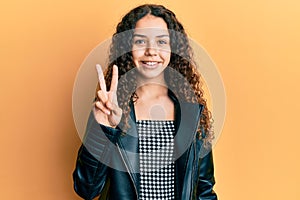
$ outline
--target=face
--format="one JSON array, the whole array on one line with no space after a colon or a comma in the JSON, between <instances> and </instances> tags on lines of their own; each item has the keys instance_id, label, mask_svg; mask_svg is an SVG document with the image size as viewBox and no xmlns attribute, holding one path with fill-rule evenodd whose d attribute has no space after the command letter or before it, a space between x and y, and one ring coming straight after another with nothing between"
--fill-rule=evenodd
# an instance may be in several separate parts
<instances>
[{"instance_id":1,"label":"face","mask_svg":"<svg viewBox=\"0 0 300 200\"><path fill-rule=\"evenodd\" d=\"M136 22L133 39L132 54L134 63L141 77L148 79L154 79L163 78L163 71L168 65L170 61L171 54L170 45L170 40L169 33L166 22L162 18L151 15L147 15Z\"/></svg>"}]
</instances>

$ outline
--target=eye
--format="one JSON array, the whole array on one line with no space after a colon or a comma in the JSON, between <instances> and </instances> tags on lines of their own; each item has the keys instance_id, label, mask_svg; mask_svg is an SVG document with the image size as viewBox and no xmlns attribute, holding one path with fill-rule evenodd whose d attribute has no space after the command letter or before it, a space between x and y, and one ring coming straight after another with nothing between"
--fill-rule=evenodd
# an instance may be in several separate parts
<instances>
[{"instance_id":1,"label":"eye","mask_svg":"<svg viewBox=\"0 0 300 200\"><path fill-rule=\"evenodd\" d=\"M134 44L138 45L142 45L146 44L146 41L143 39L136 39L135 41L134 39Z\"/></svg>"},{"instance_id":2,"label":"eye","mask_svg":"<svg viewBox=\"0 0 300 200\"><path fill-rule=\"evenodd\" d=\"M156 42L160 45L167 45L168 43L168 41L163 39L161 39Z\"/></svg>"}]
</instances>

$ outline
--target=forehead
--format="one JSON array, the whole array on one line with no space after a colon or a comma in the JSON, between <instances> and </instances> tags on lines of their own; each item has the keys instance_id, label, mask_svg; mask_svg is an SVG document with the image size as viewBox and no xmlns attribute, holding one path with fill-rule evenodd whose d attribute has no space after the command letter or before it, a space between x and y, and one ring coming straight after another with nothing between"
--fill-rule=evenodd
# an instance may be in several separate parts
<instances>
[{"instance_id":1,"label":"forehead","mask_svg":"<svg viewBox=\"0 0 300 200\"><path fill-rule=\"evenodd\" d=\"M137 21L135 29L134 33L135 32L136 34L151 35L169 35L168 28L166 23L162 18L151 15L147 15Z\"/></svg>"}]
</instances>

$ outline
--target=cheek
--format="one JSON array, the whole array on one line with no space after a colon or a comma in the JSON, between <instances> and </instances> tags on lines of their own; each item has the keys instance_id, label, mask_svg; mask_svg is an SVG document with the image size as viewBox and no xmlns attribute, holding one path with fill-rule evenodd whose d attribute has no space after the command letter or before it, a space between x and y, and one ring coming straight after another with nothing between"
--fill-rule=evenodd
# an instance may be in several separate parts
<instances>
[{"instance_id":1,"label":"cheek","mask_svg":"<svg viewBox=\"0 0 300 200\"><path fill-rule=\"evenodd\" d=\"M142 56L143 56L144 52L145 51L139 50L136 50L132 51L132 56L134 61L138 59Z\"/></svg>"},{"instance_id":2,"label":"cheek","mask_svg":"<svg viewBox=\"0 0 300 200\"><path fill-rule=\"evenodd\" d=\"M135 65L135 67L138 67L140 65L138 64L139 58L144 54L139 50L136 50L132 51L132 56L133 62Z\"/></svg>"},{"instance_id":3,"label":"cheek","mask_svg":"<svg viewBox=\"0 0 300 200\"><path fill-rule=\"evenodd\" d=\"M171 53L170 52L164 51L165 52L161 52L161 57L163 57L164 61L168 63L169 63L171 57Z\"/></svg>"}]
</instances>

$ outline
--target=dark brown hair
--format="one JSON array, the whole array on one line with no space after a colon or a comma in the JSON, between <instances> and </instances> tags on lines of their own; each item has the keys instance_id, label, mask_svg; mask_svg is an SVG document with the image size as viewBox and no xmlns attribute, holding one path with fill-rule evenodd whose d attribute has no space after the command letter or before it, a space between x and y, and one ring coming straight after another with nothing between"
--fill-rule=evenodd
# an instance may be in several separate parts
<instances>
[{"instance_id":1,"label":"dark brown hair","mask_svg":"<svg viewBox=\"0 0 300 200\"><path fill-rule=\"evenodd\" d=\"M204 107L199 123L199 138L205 139L205 142L211 142L213 138L212 119L210 111L208 110L206 100L203 95L202 82L200 75L197 70L196 64L193 59L193 53L186 33L181 23L177 19L174 13L161 5L149 4L145 4L135 8L126 14L119 23L112 38L112 43L110 47L109 65L105 73L105 78L108 90L110 86L112 75L112 66L117 64L119 72L119 78L123 76L119 81L117 94L119 106L123 111L123 117L124 123L128 125L128 121L130 110L129 104L134 98L138 98L135 93L136 86L134 74L129 74L135 66L133 62L132 52L131 54L133 32L137 21L149 14L161 18L166 22L170 35L171 57L170 62L168 66L175 70L170 70L166 67L165 78L169 89L181 100L202 104ZM176 76L171 71L175 71L183 76L180 77Z\"/></svg>"}]
</instances>

